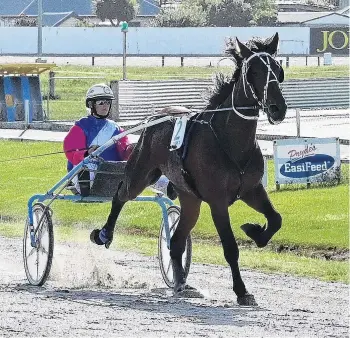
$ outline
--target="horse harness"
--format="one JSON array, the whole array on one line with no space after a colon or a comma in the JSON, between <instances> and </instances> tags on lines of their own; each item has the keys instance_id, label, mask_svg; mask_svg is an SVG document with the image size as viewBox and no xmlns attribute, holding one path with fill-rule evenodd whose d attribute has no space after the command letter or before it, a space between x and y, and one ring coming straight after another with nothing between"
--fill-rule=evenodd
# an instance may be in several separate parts
<instances>
[{"instance_id":1,"label":"horse harness","mask_svg":"<svg viewBox=\"0 0 350 338\"><path fill-rule=\"evenodd\" d=\"M202 199L201 195L196 187L193 179L189 172L185 168L184 162L188 152L189 143L193 128L196 122L203 125L208 125L214 136L218 144L221 149L225 154L229 160L233 163L239 173L240 183L237 193L232 203L239 199L242 188L243 177L250 164L253 157L253 153L256 148L255 145L250 151L250 155L248 160L243 167L239 164L237 160L229 153L227 149L222 143L219 138L217 133L212 123L215 113L210 117L209 121L202 120L203 111L194 117L190 122L191 123L185 137L182 154L181 156L182 166L181 172L186 182L194 192L196 196ZM224 108L215 110L218 111L229 110ZM208 110L204 112L209 112Z\"/></svg>"},{"instance_id":2,"label":"horse harness","mask_svg":"<svg viewBox=\"0 0 350 338\"><path fill-rule=\"evenodd\" d=\"M248 160L242 168L236 159L230 155L225 146L221 142L213 126L212 122L216 112L223 111L232 111L242 118L248 120L258 120L259 116L259 107L263 110L267 109L266 103L267 99L267 91L269 83L274 82L280 83L276 75L272 70L270 64L270 58L272 59L271 55L262 51L261 53L255 53L247 59L243 61L242 73L244 90L246 97L248 97L246 86L247 84L252 95L259 105L234 107L234 92L235 86L233 86L232 95L232 103L230 108L219 108L211 110L205 110L193 116L190 120L190 126L186 133L181 157L182 163L182 167L181 172L186 182L198 198L203 199L195 185L193 178L185 168L184 161L187 156L190 138L195 123L208 125L220 147L239 172L240 184L236 195L232 203L240 199L240 195L242 190L243 177L247 170L251 162L253 157L252 155L256 148L256 140L254 145L250 151L250 155ZM268 69L266 82L264 88L264 95L262 100L259 100L251 84L247 78L247 74L249 67L249 63L254 57L258 57ZM257 110L258 114L252 116L244 115L236 109L245 110ZM205 112L214 112L208 122L202 119ZM267 61L261 58L263 56L267 56ZM270 75L272 75L272 79L270 81Z\"/></svg>"}]
</instances>

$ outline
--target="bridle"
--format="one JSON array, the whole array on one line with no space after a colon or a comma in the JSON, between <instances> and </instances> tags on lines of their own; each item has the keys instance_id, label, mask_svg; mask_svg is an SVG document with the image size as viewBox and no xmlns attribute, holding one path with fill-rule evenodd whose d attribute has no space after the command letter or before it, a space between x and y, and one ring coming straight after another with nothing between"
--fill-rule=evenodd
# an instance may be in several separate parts
<instances>
[{"instance_id":1,"label":"bridle","mask_svg":"<svg viewBox=\"0 0 350 338\"><path fill-rule=\"evenodd\" d=\"M248 116L241 113L236 109L257 109L261 108L265 112L268 108L266 103L267 99L267 93L268 87L271 82L275 82L280 83L275 72L272 70L270 60L272 60L280 69L280 66L276 60L272 58L270 54L265 52L253 53L249 58L248 58L243 61L242 72L242 78L244 93L248 99L247 86L251 94L258 104L257 106L245 107L234 107L234 94L235 84L232 91L232 110L239 116L244 119L249 120L258 120L259 116L259 110L257 115ZM264 88L264 92L262 100L259 100L252 85L247 78L247 73L250 67L249 63L254 57L258 57L261 61L268 69L266 80ZM266 56L266 61L261 57Z\"/></svg>"}]
</instances>

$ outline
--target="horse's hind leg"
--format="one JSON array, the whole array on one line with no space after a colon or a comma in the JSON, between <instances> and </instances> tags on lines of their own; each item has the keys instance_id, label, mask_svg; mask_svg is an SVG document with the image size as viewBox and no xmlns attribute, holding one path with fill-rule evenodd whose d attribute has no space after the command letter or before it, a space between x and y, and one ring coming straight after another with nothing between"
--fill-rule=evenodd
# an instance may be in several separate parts
<instances>
[{"instance_id":1,"label":"horse's hind leg","mask_svg":"<svg viewBox=\"0 0 350 338\"><path fill-rule=\"evenodd\" d=\"M237 302L241 305L256 305L256 303L253 295L249 294L246 289L245 285L241 277L238 263L239 255L239 251L238 246L231 228L228 210L228 207L222 203L211 203L210 206L213 220L219 235L223 247L225 259L226 259L231 268L233 283L233 290L237 296Z\"/></svg>"},{"instance_id":2,"label":"horse's hind leg","mask_svg":"<svg viewBox=\"0 0 350 338\"><path fill-rule=\"evenodd\" d=\"M186 285L185 274L184 269L182 265L182 257L185 250L187 238L190 232L195 225L199 216L201 200L194 196L180 192L179 197L181 208L180 217L178 225L171 239L170 244L170 256L172 260L173 273L174 277L174 292L176 293L184 290Z\"/></svg>"},{"instance_id":3,"label":"horse's hind leg","mask_svg":"<svg viewBox=\"0 0 350 338\"><path fill-rule=\"evenodd\" d=\"M256 243L258 247L262 247L266 246L274 234L281 228L282 222L282 218L280 214L276 211L271 202L262 184L261 184L248 193L240 198L248 205L265 216L267 220L267 226L261 227L260 225L248 223L241 226L242 230L246 233L247 236L253 239Z\"/></svg>"},{"instance_id":4,"label":"horse's hind leg","mask_svg":"<svg viewBox=\"0 0 350 338\"><path fill-rule=\"evenodd\" d=\"M137 170L134 168L130 174L126 175L125 179L122 183L117 193L120 200L125 202L136 198L145 188L154 183L159 179L162 174L160 170L156 168L150 169L145 170L144 168Z\"/></svg>"}]
</instances>

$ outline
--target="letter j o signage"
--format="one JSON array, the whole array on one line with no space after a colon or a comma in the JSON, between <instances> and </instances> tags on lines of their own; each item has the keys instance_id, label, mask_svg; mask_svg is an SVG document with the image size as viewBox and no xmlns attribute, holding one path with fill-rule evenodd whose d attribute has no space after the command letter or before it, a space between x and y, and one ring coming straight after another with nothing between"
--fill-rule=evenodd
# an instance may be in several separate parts
<instances>
[{"instance_id":1,"label":"letter j o signage","mask_svg":"<svg viewBox=\"0 0 350 338\"><path fill-rule=\"evenodd\" d=\"M321 28L310 28L310 54L313 55L322 54L328 52L337 55L349 55L349 28L341 27L333 27L335 28L327 27Z\"/></svg>"},{"instance_id":2,"label":"letter j o signage","mask_svg":"<svg viewBox=\"0 0 350 338\"><path fill-rule=\"evenodd\" d=\"M276 184L301 183L308 183L339 179L340 171L340 153L339 140L336 138L297 138L293 139L274 140L274 152L275 172Z\"/></svg>"}]
</instances>

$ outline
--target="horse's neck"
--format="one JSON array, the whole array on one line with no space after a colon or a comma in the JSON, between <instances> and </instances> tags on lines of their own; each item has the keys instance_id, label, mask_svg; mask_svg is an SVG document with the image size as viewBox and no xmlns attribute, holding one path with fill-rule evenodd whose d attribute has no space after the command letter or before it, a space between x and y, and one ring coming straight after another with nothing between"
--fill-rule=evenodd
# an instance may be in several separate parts
<instances>
[{"instance_id":1,"label":"horse's neck","mask_svg":"<svg viewBox=\"0 0 350 338\"><path fill-rule=\"evenodd\" d=\"M249 152L255 145L257 122L256 120L247 120L239 116L233 111L217 113L216 120L217 118L216 124L221 131L220 132L223 137L223 141L227 146L236 156L241 157L242 153ZM244 93L243 88L237 87L239 88L235 88L234 99L234 103L236 107L247 107L257 105L251 100L247 100ZM227 107L232 106L232 97L229 97L225 103ZM248 110L239 110L244 114L250 113Z\"/></svg>"},{"instance_id":2,"label":"horse's neck","mask_svg":"<svg viewBox=\"0 0 350 338\"><path fill-rule=\"evenodd\" d=\"M229 149L239 156L243 152L247 152L255 146L257 124L257 120L246 120L240 117L231 110L225 117L223 113L218 120L218 122L221 126L223 137L224 135L224 141L227 145Z\"/></svg>"}]
</instances>

